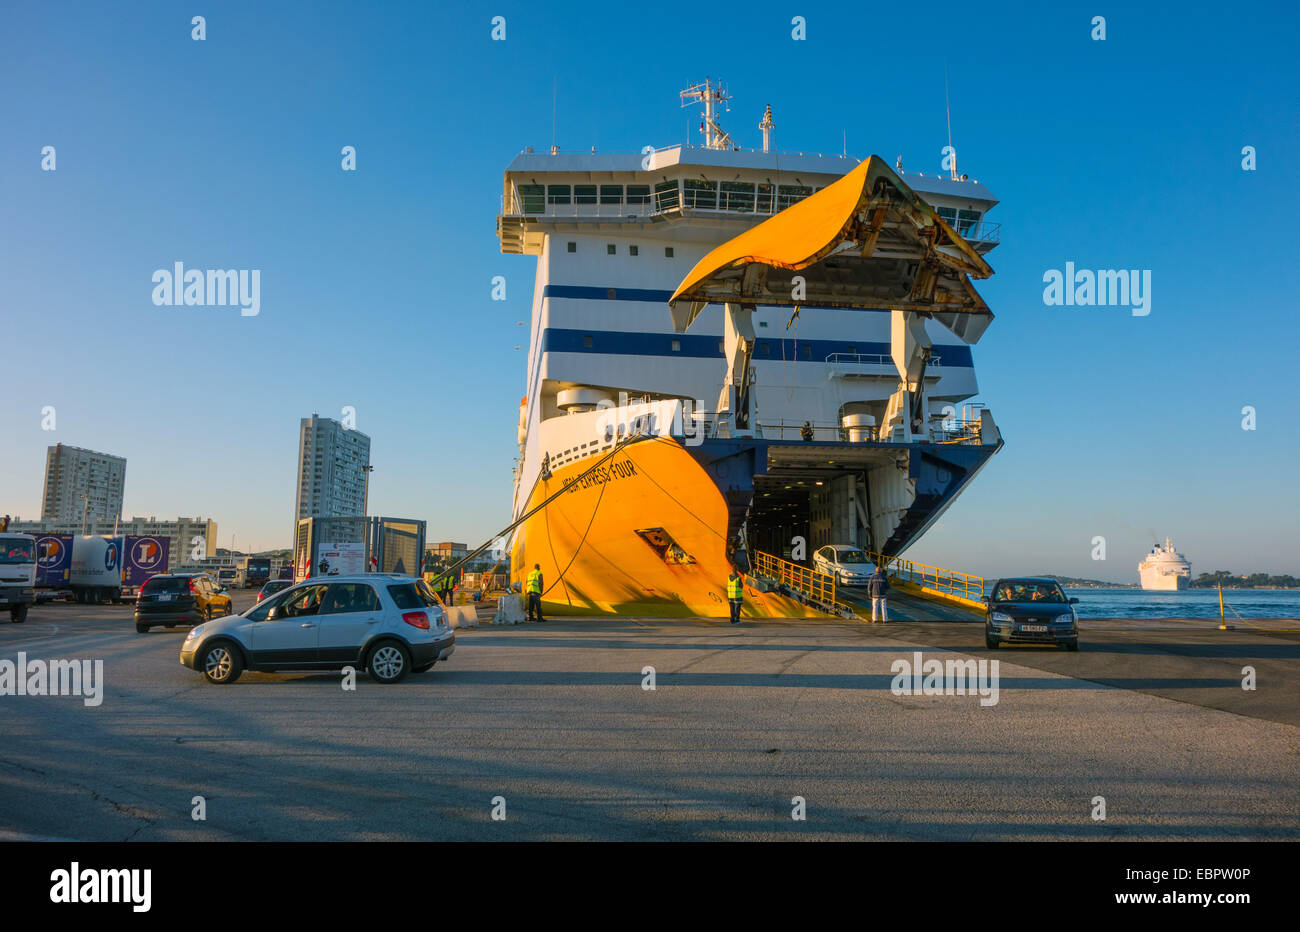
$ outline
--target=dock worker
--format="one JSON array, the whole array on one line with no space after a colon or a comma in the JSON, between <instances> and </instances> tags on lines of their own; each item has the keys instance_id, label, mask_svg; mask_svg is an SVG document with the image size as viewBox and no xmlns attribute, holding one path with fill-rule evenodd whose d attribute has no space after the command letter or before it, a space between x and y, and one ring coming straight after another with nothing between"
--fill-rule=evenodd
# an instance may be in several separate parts
<instances>
[{"instance_id":1,"label":"dock worker","mask_svg":"<svg viewBox=\"0 0 1300 932\"><path fill-rule=\"evenodd\" d=\"M543 622L546 620L542 617L541 600L541 595L543 591L543 577L539 564L534 563L534 567L528 574L525 585L525 591L527 602L527 620L532 621Z\"/></svg>"},{"instance_id":2,"label":"dock worker","mask_svg":"<svg viewBox=\"0 0 1300 932\"><path fill-rule=\"evenodd\" d=\"M889 588L889 582L882 563L877 565L868 582L868 592L871 602L871 622L888 622L886 595Z\"/></svg>"},{"instance_id":3,"label":"dock worker","mask_svg":"<svg viewBox=\"0 0 1300 932\"><path fill-rule=\"evenodd\" d=\"M741 624L740 615L743 604L743 577L733 565L727 581L727 597L729 605L731 624Z\"/></svg>"},{"instance_id":4,"label":"dock worker","mask_svg":"<svg viewBox=\"0 0 1300 932\"><path fill-rule=\"evenodd\" d=\"M812 441L814 438L814 431L809 421L805 421L801 429L801 436L804 441Z\"/></svg>"},{"instance_id":5,"label":"dock worker","mask_svg":"<svg viewBox=\"0 0 1300 932\"><path fill-rule=\"evenodd\" d=\"M452 574L449 572L439 579L440 596L445 604L450 605L454 597L455 580Z\"/></svg>"}]
</instances>

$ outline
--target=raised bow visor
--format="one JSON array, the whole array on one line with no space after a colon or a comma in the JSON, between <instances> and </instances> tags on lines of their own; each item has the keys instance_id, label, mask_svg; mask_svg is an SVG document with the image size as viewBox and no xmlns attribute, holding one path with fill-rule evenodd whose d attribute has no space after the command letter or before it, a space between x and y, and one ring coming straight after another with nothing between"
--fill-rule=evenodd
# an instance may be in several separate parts
<instances>
[{"instance_id":1,"label":"raised bow visor","mask_svg":"<svg viewBox=\"0 0 1300 932\"><path fill-rule=\"evenodd\" d=\"M788 306L911 311L932 315L970 345L976 343L994 317L970 281L993 274L986 261L878 156L871 156L842 178L710 252L692 269L669 301L675 332L685 332L708 303L754 306ZM804 277L800 288L794 276Z\"/></svg>"}]
</instances>

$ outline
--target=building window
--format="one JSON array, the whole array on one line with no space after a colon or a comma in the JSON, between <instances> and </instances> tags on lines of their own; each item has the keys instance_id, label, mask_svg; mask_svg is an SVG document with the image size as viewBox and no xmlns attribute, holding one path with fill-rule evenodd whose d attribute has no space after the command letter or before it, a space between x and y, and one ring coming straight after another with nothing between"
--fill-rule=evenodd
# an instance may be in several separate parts
<instances>
[{"instance_id":1,"label":"building window","mask_svg":"<svg viewBox=\"0 0 1300 932\"><path fill-rule=\"evenodd\" d=\"M676 353L681 351L681 342L677 339L673 339L671 342L671 351Z\"/></svg>"},{"instance_id":2,"label":"building window","mask_svg":"<svg viewBox=\"0 0 1300 932\"><path fill-rule=\"evenodd\" d=\"M569 185L549 185L547 199L549 204L571 204L571 189Z\"/></svg>"},{"instance_id":3,"label":"building window","mask_svg":"<svg viewBox=\"0 0 1300 932\"><path fill-rule=\"evenodd\" d=\"M665 247L665 256L669 258L674 258L674 247Z\"/></svg>"},{"instance_id":4,"label":"building window","mask_svg":"<svg viewBox=\"0 0 1300 932\"><path fill-rule=\"evenodd\" d=\"M616 255L616 244L607 244L607 255Z\"/></svg>"},{"instance_id":5,"label":"building window","mask_svg":"<svg viewBox=\"0 0 1300 932\"><path fill-rule=\"evenodd\" d=\"M623 203L623 185L600 185L600 204L617 205Z\"/></svg>"},{"instance_id":6,"label":"building window","mask_svg":"<svg viewBox=\"0 0 1300 932\"><path fill-rule=\"evenodd\" d=\"M803 359L808 360L812 359L811 352L811 346L805 343L800 348L800 352Z\"/></svg>"},{"instance_id":7,"label":"building window","mask_svg":"<svg viewBox=\"0 0 1300 932\"><path fill-rule=\"evenodd\" d=\"M597 203L597 185L574 185L574 199L575 203L580 205Z\"/></svg>"},{"instance_id":8,"label":"building window","mask_svg":"<svg viewBox=\"0 0 1300 932\"><path fill-rule=\"evenodd\" d=\"M766 341L759 341L758 346L760 355L767 356L771 356L771 351L770 344Z\"/></svg>"},{"instance_id":9,"label":"building window","mask_svg":"<svg viewBox=\"0 0 1300 932\"><path fill-rule=\"evenodd\" d=\"M576 242L570 240L567 244L567 253L576 253Z\"/></svg>"},{"instance_id":10,"label":"building window","mask_svg":"<svg viewBox=\"0 0 1300 932\"><path fill-rule=\"evenodd\" d=\"M593 337L590 335L584 335L583 340L583 349L592 349L594 344Z\"/></svg>"},{"instance_id":11,"label":"building window","mask_svg":"<svg viewBox=\"0 0 1300 932\"><path fill-rule=\"evenodd\" d=\"M629 245L629 256L639 256L639 247L636 245Z\"/></svg>"}]
</instances>

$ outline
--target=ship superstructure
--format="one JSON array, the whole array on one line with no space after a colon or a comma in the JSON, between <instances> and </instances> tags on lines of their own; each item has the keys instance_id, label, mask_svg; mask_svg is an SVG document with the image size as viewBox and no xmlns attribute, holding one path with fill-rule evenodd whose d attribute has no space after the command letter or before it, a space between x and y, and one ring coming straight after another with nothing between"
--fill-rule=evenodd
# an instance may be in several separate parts
<instances>
[{"instance_id":1,"label":"ship superstructure","mask_svg":"<svg viewBox=\"0 0 1300 932\"><path fill-rule=\"evenodd\" d=\"M1144 590L1167 591L1185 590L1190 587L1191 565L1182 554L1177 552L1173 546L1170 538L1166 537L1163 546L1156 544L1138 565L1141 586Z\"/></svg>"},{"instance_id":2,"label":"ship superstructure","mask_svg":"<svg viewBox=\"0 0 1300 932\"><path fill-rule=\"evenodd\" d=\"M677 146L631 154L523 152L507 168L498 230L503 252L537 256L526 389L519 411L514 511L517 517L571 481L575 487L517 530L511 549L514 578L540 563L547 583L548 611L726 614L721 596L729 564L745 566L750 549L799 558L826 543L852 544L886 555L901 553L933 523L1003 442L988 411L964 404L978 392L971 349L992 318L976 294L968 307L934 303L966 300L970 279L991 273L981 257L998 243L999 226L985 219L997 200L975 180L912 173L842 157L770 151L771 110L762 117L763 150L740 150L717 124L715 88L689 88L706 103L704 148ZM734 313L726 291L743 287L724 271L669 307L668 301L707 255L756 227L789 240L791 225L764 223L805 201L808 235L820 235L825 211L850 210L856 216L801 278L814 292L802 295L793 269L753 268L770 288L754 291ZM872 260L853 282L835 271L846 248ZM882 201L871 191L825 190L850 174L890 195ZM615 446L640 433L647 437L585 473ZM790 607L759 598L752 609L777 613Z\"/></svg>"}]
</instances>

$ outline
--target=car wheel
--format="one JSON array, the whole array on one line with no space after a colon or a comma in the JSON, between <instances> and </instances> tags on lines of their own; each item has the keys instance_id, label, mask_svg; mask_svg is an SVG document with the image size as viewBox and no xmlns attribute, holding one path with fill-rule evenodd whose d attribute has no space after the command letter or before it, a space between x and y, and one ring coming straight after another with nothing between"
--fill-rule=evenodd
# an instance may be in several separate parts
<instances>
[{"instance_id":1,"label":"car wheel","mask_svg":"<svg viewBox=\"0 0 1300 932\"><path fill-rule=\"evenodd\" d=\"M222 641L207 647L200 665L207 680L212 683L220 685L232 683L237 680L242 672L242 664L238 652L231 643Z\"/></svg>"},{"instance_id":2,"label":"car wheel","mask_svg":"<svg viewBox=\"0 0 1300 932\"><path fill-rule=\"evenodd\" d=\"M1071 652L1077 652L1079 648L1078 642L1077 638L1070 640L1066 642L1066 649Z\"/></svg>"},{"instance_id":3,"label":"car wheel","mask_svg":"<svg viewBox=\"0 0 1300 932\"><path fill-rule=\"evenodd\" d=\"M137 632L138 633L143 634L149 632L150 626L146 624L136 623L135 627Z\"/></svg>"},{"instance_id":4,"label":"car wheel","mask_svg":"<svg viewBox=\"0 0 1300 932\"><path fill-rule=\"evenodd\" d=\"M995 650L999 648L1000 642L998 638L986 634L986 646L988 649Z\"/></svg>"},{"instance_id":5,"label":"car wheel","mask_svg":"<svg viewBox=\"0 0 1300 932\"><path fill-rule=\"evenodd\" d=\"M408 674L411 665L409 653L404 646L395 641L384 641L375 646L370 652L367 662L367 669L371 677L378 682L387 684L399 682Z\"/></svg>"},{"instance_id":6,"label":"car wheel","mask_svg":"<svg viewBox=\"0 0 1300 932\"><path fill-rule=\"evenodd\" d=\"M11 621L16 624L24 623L26 619L29 606L25 604L17 606L11 610Z\"/></svg>"}]
</instances>

